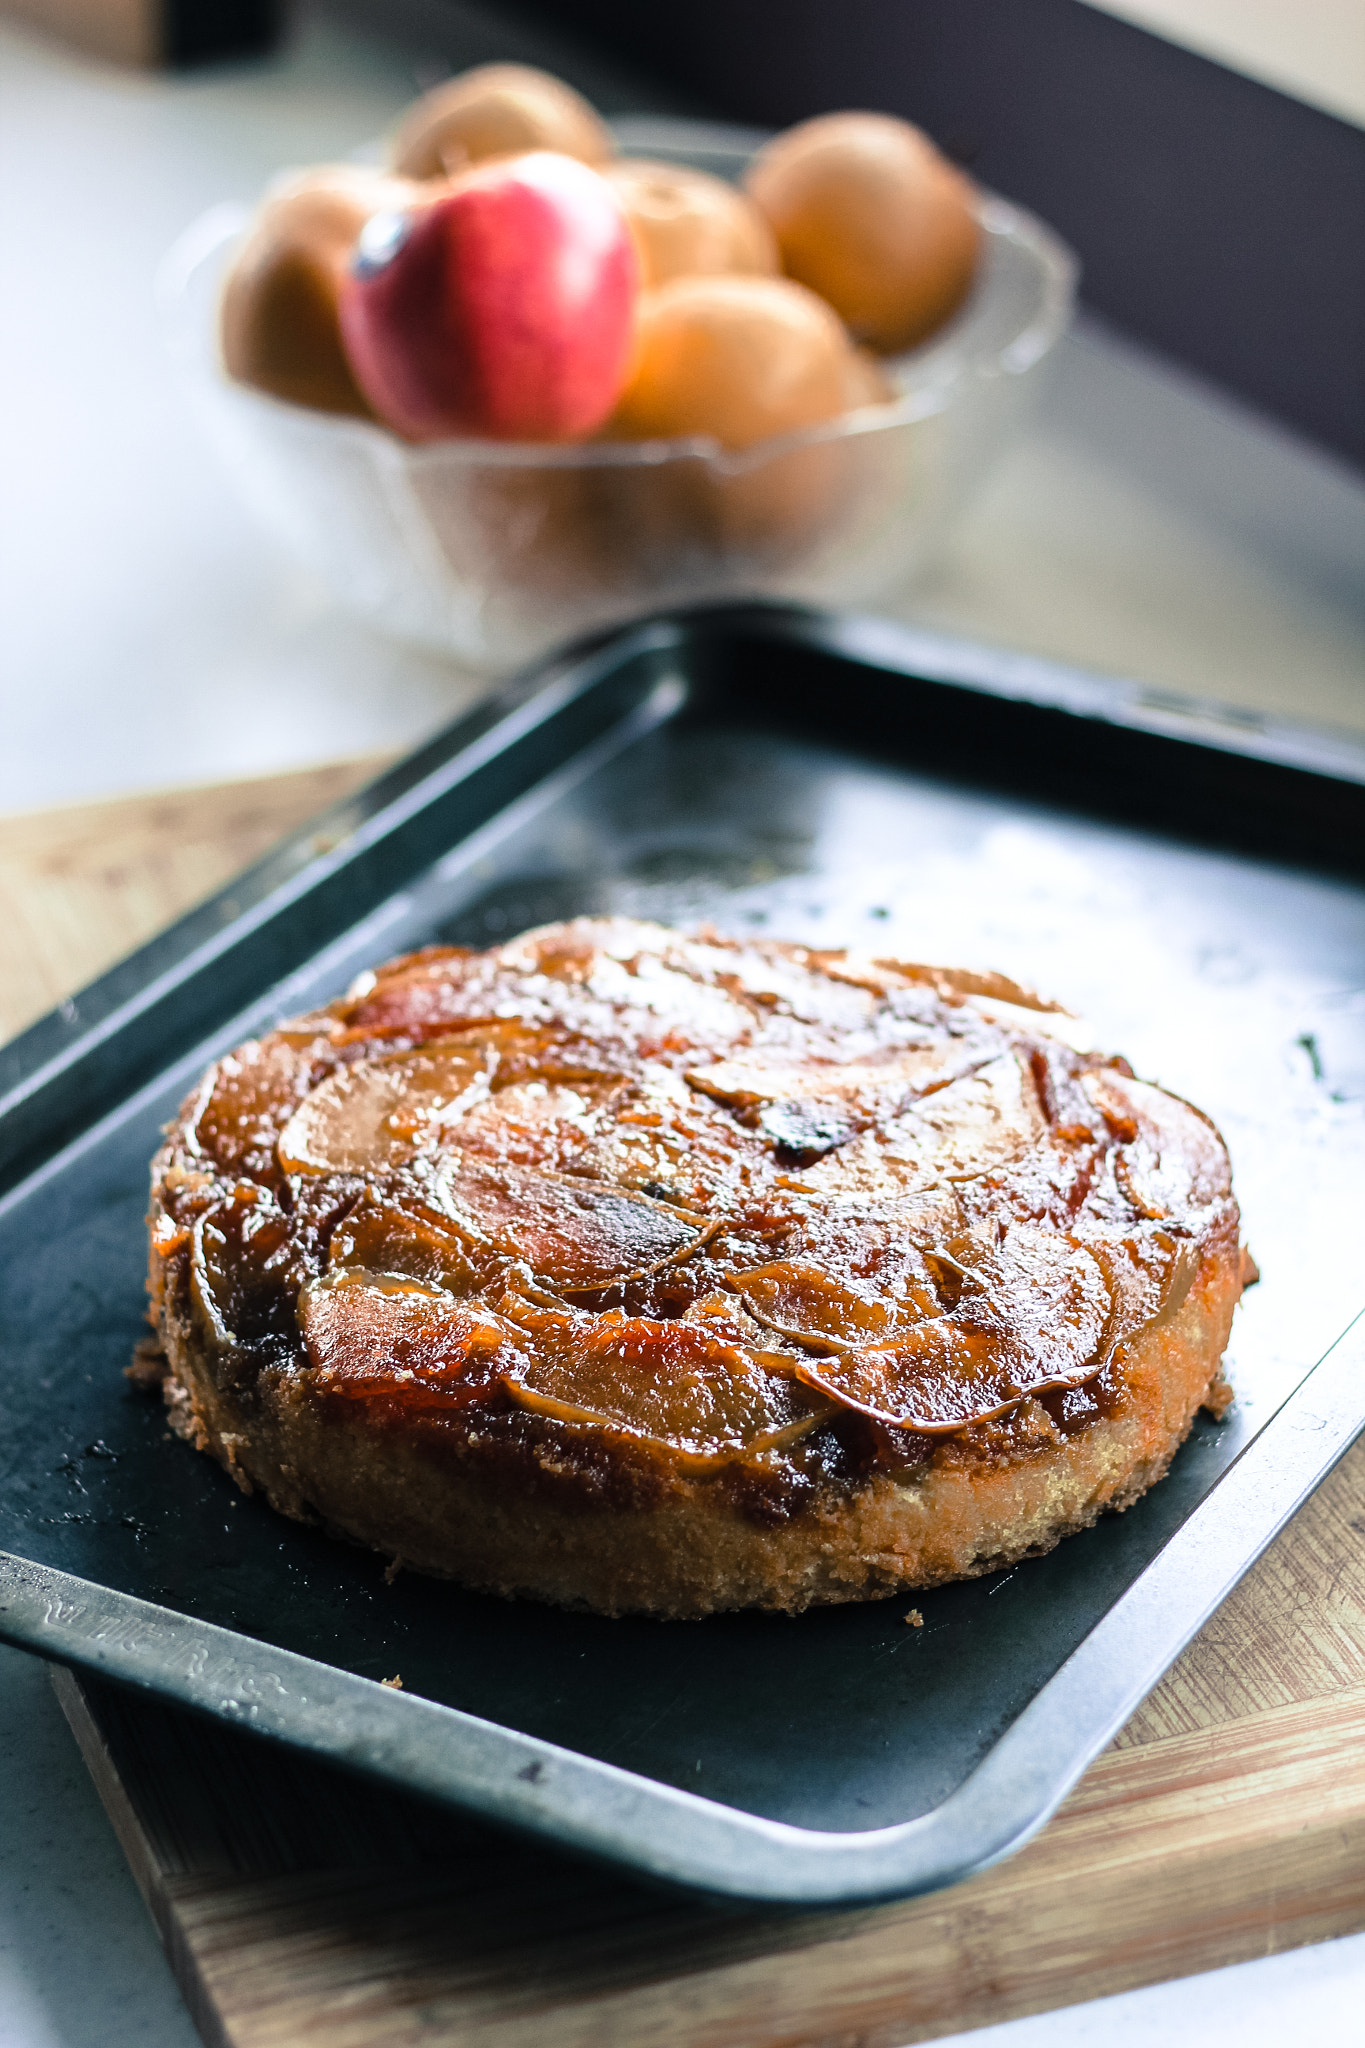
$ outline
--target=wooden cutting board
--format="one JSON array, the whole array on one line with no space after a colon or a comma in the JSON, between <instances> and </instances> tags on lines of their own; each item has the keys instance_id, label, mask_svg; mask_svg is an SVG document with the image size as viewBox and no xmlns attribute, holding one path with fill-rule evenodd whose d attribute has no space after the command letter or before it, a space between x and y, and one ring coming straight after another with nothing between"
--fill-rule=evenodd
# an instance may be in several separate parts
<instances>
[{"instance_id":1,"label":"wooden cutting board","mask_svg":"<svg viewBox=\"0 0 1365 2048\"><path fill-rule=\"evenodd\" d=\"M1353 1451L1217 1614L1038 1838L1013 1860L945 1893L875 1909L811 1916L720 1910L658 1893L149 1701L58 1672L58 1692L205 2040L221 2048L590 2048L889 2048L1358 1930L1365 1917L1365 1442ZM370 764L0 822L0 1030L16 1029L373 768Z\"/></svg>"}]
</instances>

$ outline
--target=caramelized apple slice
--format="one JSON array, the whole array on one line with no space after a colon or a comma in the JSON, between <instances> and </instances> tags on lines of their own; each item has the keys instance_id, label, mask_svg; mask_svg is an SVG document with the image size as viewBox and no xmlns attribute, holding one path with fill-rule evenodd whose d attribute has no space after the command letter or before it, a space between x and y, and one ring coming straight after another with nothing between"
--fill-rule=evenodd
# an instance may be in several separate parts
<instances>
[{"instance_id":1,"label":"caramelized apple slice","mask_svg":"<svg viewBox=\"0 0 1365 2048\"><path fill-rule=\"evenodd\" d=\"M1206 1206L1231 1192L1230 1167L1226 1149L1215 1126L1193 1107L1152 1086L1106 1067L1082 1075L1081 1085L1121 1144L1114 1168L1120 1186L1138 1214L1156 1220Z\"/></svg>"},{"instance_id":2,"label":"caramelized apple slice","mask_svg":"<svg viewBox=\"0 0 1365 2048\"><path fill-rule=\"evenodd\" d=\"M832 978L825 970L824 955L804 948L754 941L748 943L723 940L695 942L691 949L696 970L713 977L765 1017L780 1014L823 1032L841 1036L865 1026L874 1009L875 993L867 981L851 976Z\"/></svg>"},{"instance_id":3,"label":"caramelized apple slice","mask_svg":"<svg viewBox=\"0 0 1365 2048\"><path fill-rule=\"evenodd\" d=\"M245 1044L208 1071L197 1105L187 1122L188 1149L228 1174L243 1173L264 1181L277 1177L276 1140L304 1090L311 1062L306 1056L311 1047L320 1052L330 1049L330 1039L318 1034L287 1031Z\"/></svg>"},{"instance_id":4,"label":"caramelized apple slice","mask_svg":"<svg viewBox=\"0 0 1365 2048\"><path fill-rule=\"evenodd\" d=\"M568 1421L604 1425L667 1451L675 1458L702 1467L790 1444L815 1426L829 1410L789 1377L766 1372L741 1349L718 1341L694 1323L633 1318L618 1312L594 1316L557 1312L507 1300L501 1307L526 1336L526 1351L504 1375L508 1390L522 1406Z\"/></svg>"},{"instance_id":5,"label":"caramelized apple slice","mask_svg":"<svg viewBox=\"0 0 1365 2048\"><path fill-rule=\"evenodd\" d=\"M733 1207L750 1163L762 1157L762 1147L722 1107L688 1087L679 1074L652 1064L643 1068L630 1088L598 1124L574 1169L599 1181L700 1209Z\"/></svg>"},{"instance_id":6,"label":"caramelized apple slice","mask_svg":"<svg viewBox=\"0 0 1365 2048\"><path fill-rule=\"evenodd\" d=\"M361 1061L336 1071L304 1100L281 1132L278 1149L281 1167L288 1173L379 1173L448 1144L455 1128L471 1115L482 1116L484 1142L496 1142L500 1118L492 1091L508 1090L509 1100L502 1121L513 1141L519 1114L526 1119L526 1097L571 1089L562 1113L572 1118L587 1106L570 1084L610 1091L614 1078L559 1034L511 1021L483 1024L420 1048Z\"/></svg>"},{"instance_id":7,"label":"caramelized apple slice","mask_svg":"<svg viewBox=\"0 0 1365 2048\"><path fill-rule=\"evenodd\" d=\"M712 970L713 949L655 925L626 918L585 918L526 932L495 954L500 983L510 981L533 1014L546 1005L553 1014L573 1019L577 1032L603 1046L619 1040L647 1059L658 1044L677 1052L700 1047L717 1048L742 1042L752 1029L752 1014Z\"/></svg>"},{"instance_id":8,"label":"caramelized apple slice","mask_svg":"<svg viewBox=\"0 0 1365 2048\"><path fill-rule=\"evenodd\" d=\"M458 1119L464 1108L488 1092L490 1063L482 1047L424 1051L361 1062L337 1070L305 1099L281 1132L277 1151L284 1172L298 1174L381 1172L406 1162L437 1144L444 1128Z\"/></svg>"},{"instance_id":9,"label":"caramelized apple slice","mask_svg":"<svg viewBox=\"0 0 1365 2048\"><path fill-rule=\"evenodd\" d=\"M786 1063L746 1053L687 1072L688 1084L734 1111L744 1123L761 1131L782 1155L811 1162L846 1142L865 1126L894 1115L907 1101L947 1076L960 1049L950 1042L945 1046L901 1050L889 1057L848 1063L821 1062Z\"/></svg>"},{"instance_id":10,"label":"caramelized apple slice","mask_svg":"<svg viewBox=\"0 0 1365 2048\"><path fill-rule=\"evenodd\" d=\"M1170 1322L1181 1308L1198 1273L1200 1258L1198 1243L1186 1238L1178 1238L1165 1231L1148 1229L1131 1236L1087 1233L1081 1241L1103 1272L1110 1289L1112 1306L1103 1346L1106 1359L1120 1346L1153 1325Z\"/></svg>"},{"instance_id":11,"label":"caramelized apple slice","mask_svg":"<svg viewBox=\"0 0 1365 2048\"><path fill-rule=\"evenodd\" d=\"M518 1334L482 1304L460 1301L415 1283L353 1271L337 1274L304 1289L297 1311L317 1391L356 1399L383 1400L406 1409L458 1407L482 1394L518 1356Z\"/></svg>"},{"instance_id":12,"label":"caramelized apple slice","mask_svg":"<svg viewBox=\"0 0 1365 2048\"><path fill-rule=\"evenodd\" d=\"M219 1351L269 1341L286 1344L293 1336L292 1297L304 1276L290 1228L290 1219L267 1197L250 1190L258 1199L231 1199L216 1205L197 1218L192 1235L190 1286L193 1307Z\"/></svg>"},{"instance_id":13,"label":"caramelized apple slice","mask_svg":"<svg viewBox=\"0 0 1365 2048\"><path fill-rule=\"evenodd\" d=\"M567 1175L557 1175L462 1154L443 1164L437 1179L442 1197L456 1221L511 1259L523 1261L542 1280L563 1291L594 1290L619 1281L643 1278L695 1252L716 1229L693 1214L628 1191Z\"/></svg>"},{"instance_id":14,"label":"caramelized apple slice","mask_svg":"<svg viewBox=\"0 0 1365 2048\"><path fill-rule=\"evenodd\" d=\"M1000 1001L1021 1012L1069 1015L1060 1004L996 971L978 971L879 957L872 962L874 968L884 970L899 979L928 985L942 998L949 1001L966 997L979 997L992 1001Z\"/></svg>"},{"instance_id":15,"label":"caramelized apple slice","mask_svg":"<svg viewBox=\"0 0 1365 2048\"><path fill-rule=\"evenodd\" d=\"M1041 1139L1047 1127L1031 1072L1012 1050L959 1077L916 1103L914 1107L821 1160L801 1175L801 1184L824 1196L849 1195L877 1201L891 1200L908 1190L946 1181L966 1180L1021 1156Z\"/></svg>"},{"instance_id":16,"label":"caramelized apple slice","mask_svg":"<svg viewBox=\"0 0 1365 2048\"><path fill-rule=\"evenodd\" d=\"M1053 1233L1021 1225L1011 1230L1000 1248L971 1270L956 1307L948 1314L923 1321L885 1345L800 1361L799 1377L837 1401L889 1425L930 1433L952 1432L1004 1413L1027 1394L1080 1385L1102 1368L1112 1308L1110 1288L1090 1251Z\"/></svg>"},{"instance_id":17,"label":"caramelized apple slice","mask_svg":"<svg viewBox=\"0 0 1365 2048\"><path fill-rule=\"evenodd\" d=\"M854 1349L887 1341L898 1320L893 1306L884 1301L870 1300L817 1268L797 1261L780 1261L731 1276L727 1284L737 1292L754 1319L773 1331L819 1353Z\"/></svg>"},{"instance_id":18,"label":"caramelized apple slice","mask_svg":"<svg viewBox=\"0 0 1365 2048\"><path fill-rule=\"evenodd\" d=\"M470 1106L461 1117L457 1136L461 1149L512 1162L578 1170L602 1123L601 1111L618 1092L619 1083L612 1079L579 1080L571 1084L538 1080L516 1082L504 1087L500 1073L496 1092Z\"/></svg>"},{"instance_id":19,"label":"caramelized apple slice","mask_svg":"<svg viewBox=\"0 0 1365 2048\"><path fill-rule=\"evenodd\" d=\"M366 1202L351 1213L333 1233L329 1254L329 1271L358 1270L378 1275L405 1277L456 1295L471 1295L492 1276L497 1264L467 1239L460 1236L448 1219L439 1218L423 1204L392 1198Z\"/></svg>"}]
</instances>

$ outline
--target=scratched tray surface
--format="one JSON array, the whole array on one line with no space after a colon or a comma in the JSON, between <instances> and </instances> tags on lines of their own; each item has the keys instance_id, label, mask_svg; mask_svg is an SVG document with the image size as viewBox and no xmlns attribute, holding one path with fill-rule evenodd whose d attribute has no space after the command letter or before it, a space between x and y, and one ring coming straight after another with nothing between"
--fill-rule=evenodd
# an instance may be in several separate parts
<instances>
[{"instance_id":1,"label":"scratched tray surface","mask_svg":"<svg viewBox=\"0 0 1365 2048\"><path fill-rule=\"evenodd\" d=\"M962 1783L1361 1307L1362 1104L1365 1095L1365 894L1351 882L1218 851L922 773L741 716L722 716L704 703L609 735L423 874L394 873L392 899L258 1005L9 1201L0 1246L0 1547L373 1679L400 1674L405 1689L754 1814L826 1831L881 1827L926 1813ZM1136 1067L1209 1109L1229 1139L1249 1239L1266 1277L1241 1306L1229 1356L1239 1400L1223 1426L1200 1420L1167 1481L1130 1511L1003 1575L912 1597L925 1625L906 1626L907 1599L780 1617L730 1616L695 1625L600 1619L478 1597L406 1573L386 1584L381 1560L283 1521L168 1433L160 1407L122 1377L142 1325L146 1167L158 1134L206 1053L292 1009L333 996L368 962L428 940L488 944L545 919L609 910L948 962L987 963L1064 998ZM832 665L830 718L859 671Z\"/></svg>"}]
</instances>

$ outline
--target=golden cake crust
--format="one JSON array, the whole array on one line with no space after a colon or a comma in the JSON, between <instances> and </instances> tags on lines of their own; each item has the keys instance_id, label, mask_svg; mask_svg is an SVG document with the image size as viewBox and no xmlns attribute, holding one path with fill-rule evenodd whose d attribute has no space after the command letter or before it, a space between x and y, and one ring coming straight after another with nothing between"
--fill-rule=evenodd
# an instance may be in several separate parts
<instances>
[{"instance_id":1,"label":"golden cake crust","mask_svg":"<svg viewBox=\"0 0 1365 2048\"><path fill-rule=\"evenodd\" d=\"M1000 1568L1129 1503L1162 1475L1200 1407L1226 1401L1219 1366L1242 1281L1237 1218L1222 1139L1204 1117L1112 1060L1076 1050L1074 1020L999 977L676 933L623 920L576 920L482 953L431 948L369 976L349 997L219 1061L181 1111L153 1165L150 1284L174 1426L283 1511L465 1586L603 1611L679 1616L872 1598Z\"/></svg>"}]
</instances>

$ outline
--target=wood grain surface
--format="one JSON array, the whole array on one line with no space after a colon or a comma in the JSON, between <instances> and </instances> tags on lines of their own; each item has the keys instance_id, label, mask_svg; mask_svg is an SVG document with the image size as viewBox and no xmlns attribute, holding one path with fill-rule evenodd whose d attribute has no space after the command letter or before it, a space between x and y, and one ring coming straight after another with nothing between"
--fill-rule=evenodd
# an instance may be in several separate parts
<instances>
[{"instance_id":1,"label":"wood grain surface","mask_svg":"<svg viewBox=\"0 0 1365 2048\"><path fill-rule=\"evenodd\" d=\"M851 1914L785 1915L717 1908L659 1893L142 1698L60 1672L57 1689L205 2039L224 2048L589 2048L890 2048L1365 1928L1365 1442L1348 1456L1191 1646L1038 1838L1011 1861L942 1894ZM265 782L0 822L0 976L9 1027L72 988L362 776L358 765Z\"/></svg>"},{"instance_id":2,"label":"wood grain surface","mask_svg":"<svg viewBox=\"0 0 1365 2048\"><path fill-rule=\"evenodd\" d=\"M296 773L0 817L0 1042L16 1033L261 856L276 841L380 772L389 756L351 760Z\"/></svg>"}]
</instances>

